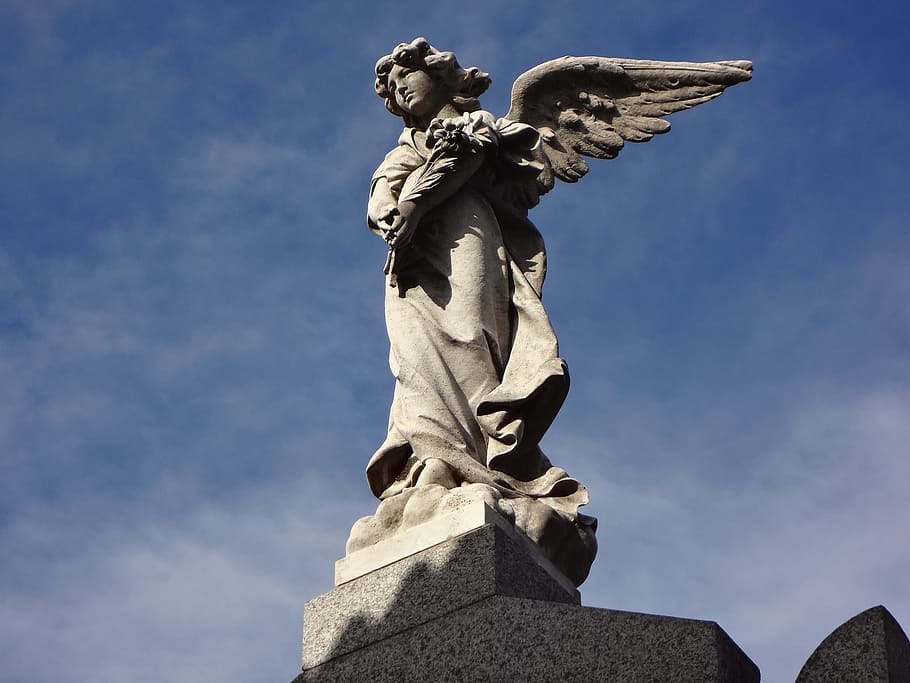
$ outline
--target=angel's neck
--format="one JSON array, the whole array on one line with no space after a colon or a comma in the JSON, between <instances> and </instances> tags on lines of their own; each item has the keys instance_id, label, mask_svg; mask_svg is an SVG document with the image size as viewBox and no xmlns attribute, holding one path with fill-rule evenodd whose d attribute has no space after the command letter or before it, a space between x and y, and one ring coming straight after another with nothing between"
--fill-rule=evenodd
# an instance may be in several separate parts
<instances>
[{"instance_id":1,"label":"angel's neck","mask_svg":"<svg viewBox=\"0 0 910 683\"><path fill-rule=\"evenodd\" d=\"M460 117L462 114L450 101L439 109L436 113L419 118L413 121L414 127L425 131L429 126L432 120L439 118L443 119Z\"/></svg>"}]
</instances>

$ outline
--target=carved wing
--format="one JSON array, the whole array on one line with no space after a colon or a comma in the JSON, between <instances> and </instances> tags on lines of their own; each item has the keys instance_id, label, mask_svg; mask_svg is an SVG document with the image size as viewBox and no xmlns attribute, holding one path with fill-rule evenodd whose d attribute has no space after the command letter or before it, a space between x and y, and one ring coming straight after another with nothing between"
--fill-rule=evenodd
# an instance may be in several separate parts
<instances>
[{"instance_id":1,"label":"carved wing","mask_svg":"<svg viewBox=\"0 0 910 683\"><path fill-rule=\"evenodd\" d=\"M575 182L588 172L588 166L581 156L609 159L616 157L626 141L646 142L656 134L668 132L670 124L661 117L699 105L718 96L725 88L751 79L752 63L745 60L699 63L568 56L546 62L521 75L513 85L510 110L506 118L532 125L541 133L543 150L552 168L551 173L543 172L538 180L545 192L553 187L553 175L567 182Z\"/></svg>"}]
</instances>

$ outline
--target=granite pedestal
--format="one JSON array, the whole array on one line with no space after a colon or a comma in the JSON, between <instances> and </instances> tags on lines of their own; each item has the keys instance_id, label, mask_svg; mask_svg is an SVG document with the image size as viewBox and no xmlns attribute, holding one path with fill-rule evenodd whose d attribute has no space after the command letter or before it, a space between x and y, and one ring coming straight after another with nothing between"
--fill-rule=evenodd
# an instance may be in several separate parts
<instances>
[{"instance_id":1,"label":"granite pedestal","mask_svg":"<svg viewBox=\"0 0 910 683\"><path fill-rule=\"evenodd\" d=\"M760 676L756 666L716 623L579 606L578 594L541 565L525 541L501 524L490 522L343 583L306 604L304 619L303 671L293 683L437 681L490 681L497 680L571 682L596 681L628 683L662 681L678 683L758 683Z\"/></svg>"}]
</instances>

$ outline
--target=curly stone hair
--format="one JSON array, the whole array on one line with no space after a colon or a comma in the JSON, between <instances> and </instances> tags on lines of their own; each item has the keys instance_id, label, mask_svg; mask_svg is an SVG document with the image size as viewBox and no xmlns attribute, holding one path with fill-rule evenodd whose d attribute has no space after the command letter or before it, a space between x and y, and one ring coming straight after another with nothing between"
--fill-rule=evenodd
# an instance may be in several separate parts
<instances>
[{"instance_id":1,"label":"curly stone hair","mask_svg":"<svg viewBox=\"0 0 910 683\"><path fill-rule=\"evenodd\" d=\"M384 99L386 108L393 114L404 119L406 124L412 125L409 115L399 108L395 101L394 94L389 88L389 76L392 68L396 65L422 70L436 81L442 83L449 89L452 104L461 113L480 110L479 96L488 89L491 82L489 75L475 67L464 69L458 64L454 53L439 51L432 47L425 38L419 37L408 43L400 43L391 53L378 60L375 67L376 78L374 87L378 95Z\"/></svg>"}]
</instances>

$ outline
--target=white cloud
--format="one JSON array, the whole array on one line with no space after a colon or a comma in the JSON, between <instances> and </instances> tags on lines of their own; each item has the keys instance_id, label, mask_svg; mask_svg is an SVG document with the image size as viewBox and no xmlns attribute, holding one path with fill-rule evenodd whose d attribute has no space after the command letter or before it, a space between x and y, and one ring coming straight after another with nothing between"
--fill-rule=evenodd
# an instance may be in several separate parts
<instances>
[{"instance_id":1,"label":"white cloud","mask_svg":"<svg viewBox=\"0 0 910 683\"><path fill-rule=\"evenodd\" d=\"M792 396L779 413L755 415L750 428L762 437L754 440L746 433L740 443L755 445L704 461L730 425L713 418L686 426L675 424L683 439L649 424L658 415L638 416L636 406L615 402L610 421L625 427L607 430L602 441L551 438L550 456L582 479L592 491L591 513L600 517L602 552L583 591L585 604L717 620L764 670L764 680L791 680L819 641L839 624L863 609L883 602L905 624L910 610L910 594L903 579L909 558L904 538L910 519L904 488L910 474L906 443L910 443L910 394L904 389L884 386L870 392L835 392L819 384ZM560 452L574 454L563 462Z\"/></svg>"},{"instance_id":2,"label":"white cloud","mask_svg":"<svg viewBox=\"0 0 910 683\"><path fill-rule=\"evenodd\" d=\"M292 678L299 663L299 637L303 604L315 587L331 588L331 564L341 555L352 512L364 506L337 488L337 482L313 476L258 488L225 504L208 504L184 484L164 485L123 508L89 503L89 515L73 500L67 513L34 507L11 519L0 539L3 555L14 560L4 584L0 613L6 680L117 681L126 678L139 681L169 680L177 683L211 677L244 680Z\"/></svg>"}]
</instances>

